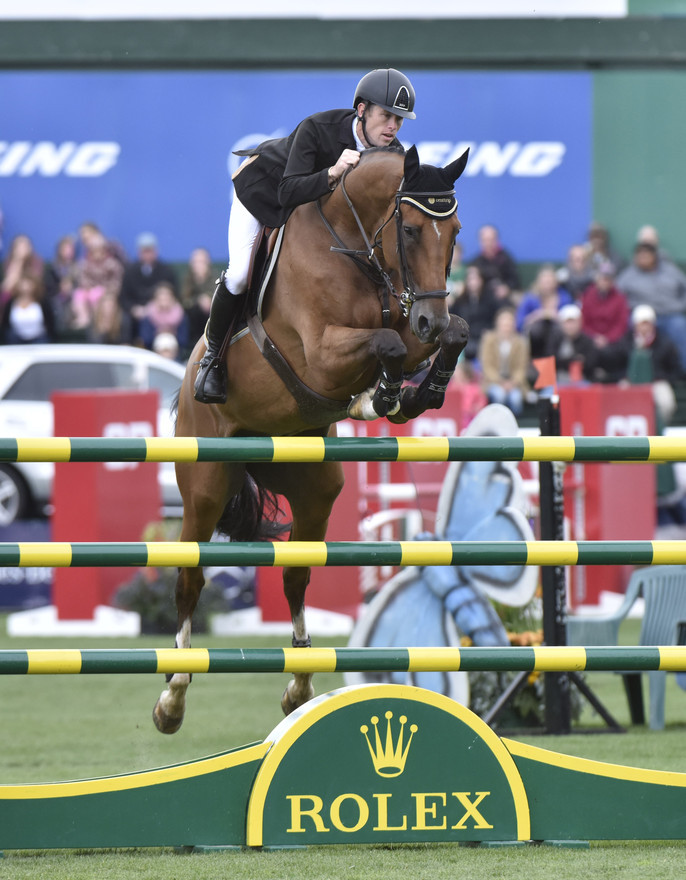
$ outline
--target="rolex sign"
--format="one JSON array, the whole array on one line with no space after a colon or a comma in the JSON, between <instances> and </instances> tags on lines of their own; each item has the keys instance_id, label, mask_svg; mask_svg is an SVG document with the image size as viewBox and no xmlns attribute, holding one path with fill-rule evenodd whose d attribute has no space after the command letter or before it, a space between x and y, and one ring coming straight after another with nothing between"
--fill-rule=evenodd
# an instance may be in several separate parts
<instances>
[{"instance_id":1,"label":"rolex sign","mask_svg":"<svg viewBox=\"0 0 686 880\"><path fill-rule=\"evenodd\" d=\"M458 703L440 695L409 686L379 685L342 689L308 704L284 720L271 734L272 745L256 776L248 809L247 845L293 846L330 843L374 842L523 840L530 838L529 811L525 790L510 753L485 723Z\"/></svg>"}]
</instances>

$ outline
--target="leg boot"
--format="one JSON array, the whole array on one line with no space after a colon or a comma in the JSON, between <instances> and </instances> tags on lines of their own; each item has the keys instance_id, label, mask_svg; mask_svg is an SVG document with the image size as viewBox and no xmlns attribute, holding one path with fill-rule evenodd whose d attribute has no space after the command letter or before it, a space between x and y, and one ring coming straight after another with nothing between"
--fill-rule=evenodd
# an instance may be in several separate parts
<instances>
[{"instance_id":1,"label":"leg boot","mask_svg":"<svg viewBox=\"0 0 686 880\"><path fill-rule=\"evenodd\" d=\"M242 305L243 296L231 294L226 288L224 282L224 273L221 274L214 293L205 333L207 349L205 354L199 363L194 388L194 399L204 403L225 403L227 398L227 379L225 363L218 355L231 324Z\"/></svg>"}]
</instances>

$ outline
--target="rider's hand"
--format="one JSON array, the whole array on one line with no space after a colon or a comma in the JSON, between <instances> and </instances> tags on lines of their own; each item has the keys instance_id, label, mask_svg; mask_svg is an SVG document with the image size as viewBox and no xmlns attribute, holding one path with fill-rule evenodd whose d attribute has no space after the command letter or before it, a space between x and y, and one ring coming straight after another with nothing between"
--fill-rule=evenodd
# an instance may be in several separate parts
<instances>
[{"instance_id":1,"label":"rider's hand","mask_svg":"<svg viewBox=\"0 0 686 880\"><path fill-rule=\"evenodd\" d=\"M360 154L357 150L345 149L340 156L336 163L329 170L329 183L334 185L338 183L342 176L348 168L354 168L358 163L360 158Z\"/></svg>"}]
</instances>

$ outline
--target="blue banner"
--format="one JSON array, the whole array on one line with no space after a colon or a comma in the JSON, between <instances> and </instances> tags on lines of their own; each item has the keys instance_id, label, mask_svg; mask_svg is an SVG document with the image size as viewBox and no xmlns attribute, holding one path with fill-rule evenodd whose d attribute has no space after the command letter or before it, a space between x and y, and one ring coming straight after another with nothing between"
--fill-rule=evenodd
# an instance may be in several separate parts
<instances>
[{"instance_id":1,"label":"blue banner","mask_svg":"<svg viewBox=\"0 0 686 880\"><path fill-rule=\"evenodd\" d=\"M366 70L343 71L195 72L0 72L0 205L5 219L5 246L16 233L29 234L40 254L49 259L59 238L92 219L133 257L135 237L144 230L157 234L163 259L186 261L192 248L206 246L217 262L227 257L226 230L231 194L230 173L236 166L232 151L269 137L288 134L303 117L319 110L349 106L357 80ZM458 186L463 243L467 258L477 250L477 230L484 222L497 225L505 245L518 261L563 260L569 245L583 240L591 217L591 74L582 73L407 71L417 90L417 121L406 122L400 134L404 144L417 143L423 162L446 165L468 145L472 148L470 163Z\"/></svg>"}]
</instances>

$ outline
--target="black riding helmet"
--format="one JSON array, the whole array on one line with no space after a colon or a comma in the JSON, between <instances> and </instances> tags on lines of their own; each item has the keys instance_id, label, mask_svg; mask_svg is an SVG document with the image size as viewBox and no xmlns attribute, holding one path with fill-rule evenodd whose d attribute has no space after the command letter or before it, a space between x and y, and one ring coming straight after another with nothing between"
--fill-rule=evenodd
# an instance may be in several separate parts
<instances>
[{"instance_id":1,"label":"black riding helmet","mask_svg":"<svg viewBox=\"0 0 686 880\"><path fill-rule=\"evenodd\" d=\"M396 115L409 119L415 119L417 115L413 112L415 101L415 91L409 79L401 72L392 68L386 69L376 69L366 74L360 81L355 91L355 96L353 106L355 110L360 102L371 102Z\"/></svg>"}]
</instances>

